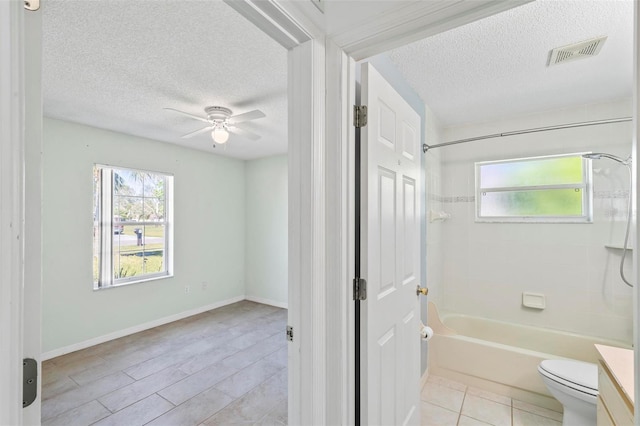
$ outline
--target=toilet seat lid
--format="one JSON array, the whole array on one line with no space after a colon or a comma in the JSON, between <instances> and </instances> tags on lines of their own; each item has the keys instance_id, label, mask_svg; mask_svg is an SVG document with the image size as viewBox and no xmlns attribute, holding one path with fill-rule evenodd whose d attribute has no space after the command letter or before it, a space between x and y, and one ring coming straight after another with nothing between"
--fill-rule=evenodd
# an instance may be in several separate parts
<instances>
[{"instance_id":1,"label":"toilet seat lid","mask_svg":"<svg viewBox=\"0 0 640 426\"><path fill-rule=\"evenodd\" d=\"M598 390L598 370L596 364L573 360L545 360L540 363L540 369L551 375L573 384L596 391Z\"/></svg>"}]
</instances>

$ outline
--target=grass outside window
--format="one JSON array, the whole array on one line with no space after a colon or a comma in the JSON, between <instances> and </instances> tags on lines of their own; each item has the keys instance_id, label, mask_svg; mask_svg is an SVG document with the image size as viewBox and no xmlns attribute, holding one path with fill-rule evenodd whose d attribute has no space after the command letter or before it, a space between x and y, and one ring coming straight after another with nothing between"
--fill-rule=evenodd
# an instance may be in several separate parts
<instances>
[{"instance_id":1,"label":"grass outside window","mask_svg":"<svg viewBox=\"0 0 640 426\"><path fill-rule=\"evenodd\" d=\"M94 169L94 209L93 276L95 289L103 288L172 275L171 255L172 197L173 180L171 176L154 172L109 167L96 165Z\"/></svg>"}]
</instances>

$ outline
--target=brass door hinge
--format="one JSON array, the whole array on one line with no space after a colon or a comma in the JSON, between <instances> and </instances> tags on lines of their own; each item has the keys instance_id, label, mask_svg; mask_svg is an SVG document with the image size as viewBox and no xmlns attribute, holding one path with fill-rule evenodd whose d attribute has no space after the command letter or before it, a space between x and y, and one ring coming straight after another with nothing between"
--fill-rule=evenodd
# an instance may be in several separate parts
<instances>
[{"instance_id":1,"label":"brass door hinge","mask_svg":"<svg viewBox=\"0 0 640 426\"><path fill-rule=\"evenodd\" d=\"M360 128L366 126L367 124L367 108L366 104L361 106L354 106L354 114L353 118L355 128Z\"/></svg>"},{"instance_id":2,"label":"brass door hinge","mask_svg":"<svg viewBox=\"0 0 640 426\"><path fill-rule=\"evenodd\" d=\"M353 279L353 300L366 300L367 296L367 283L365 279L357 277Z\"/></svg>"},{"instance_id":3,"label":"brass door hinge","mask_svg":"<svg viewBox=\"0 0 640 426\"><path fill-rule=\"evenodd\" d=\"M27 407L32 404L35 400L37 396L38 365L38 363L34 359L28 358L23 359L23 408Z\"/></svg>"}]
</instances>

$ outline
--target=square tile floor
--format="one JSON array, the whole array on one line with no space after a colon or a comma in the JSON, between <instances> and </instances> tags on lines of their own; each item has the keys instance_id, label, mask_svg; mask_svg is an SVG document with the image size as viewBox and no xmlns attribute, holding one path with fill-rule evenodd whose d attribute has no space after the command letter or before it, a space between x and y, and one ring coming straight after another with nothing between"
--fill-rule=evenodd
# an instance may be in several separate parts
<instances>
[{"instance_id":1,"label":"square tile floor","mask_svg":"<svg viewBox=\"0 0 640 426\"><path fill-rule=\"evenodd\" d=\"M287 350L285 334L287 310L247 301L243 301L43 362L42 424L67 426L88 425L209 425L232 424L283 425L287 423Z\"/></svg>"},{"instance_id":2,"label":"square tile floor","mask_svg":"<svg viewBox=\"0 0 640 426\"><path fill-rule=\"evenodd\" d=\"M472 387L442 377L430 375L421 393L421 409L422 425L429 426L484 426L488 425L499 426L562 426L562 413L533 405L507 397Z\"/></svg>"},{"instance_id":3,"label":"square tile floor","mask_svg":"<svg viewBox=\"0 0 640 426\"><path fill-rule=\"evenodd\" d=\"M93 425L158 425L203 426L237 424L268 425L287 425L287 346L284 332L287 318L286 310L247 301L243 301L43 362L42 424L68 426ZM422 424L430 426L476 426L480 425L509 426L561 426L562 417L560 413L471 387L438 376L430 376L421 394Z\"/></svg>"}]
</instances>

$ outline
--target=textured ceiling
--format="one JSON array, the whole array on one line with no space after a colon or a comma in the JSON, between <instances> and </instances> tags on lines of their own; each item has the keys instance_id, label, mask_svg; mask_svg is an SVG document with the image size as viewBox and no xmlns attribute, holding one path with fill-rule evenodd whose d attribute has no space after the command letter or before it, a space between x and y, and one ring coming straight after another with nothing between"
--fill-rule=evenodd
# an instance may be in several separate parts
<instances>
[{"instance_id":1,"label":"textured ceiling","mask_svg":"<svg viewBox=\"0 0 640 426\"><path fill-rule=\"evenodd\" d=\"M42 3L43 23L43 90L45 115L239 158L247 159L287 152L287 51L220 0L176 0L49 0ZM633 0L539 0L389 52L389 56L408 81L446 126L488 121L534 112L632 96ZM256 142L234 135L226 146L213 149L209 135L205 133L188 140L179 137L200 128L202 123L162 109L167 106L202 116L207 105L227 106L238 114L254 109L261 109L268 117L245 124L247 129L263 136ZM550 49L601 35L609 36L598 56L550 67L546 66ZM385 13L393 2L379 1L368 9L372 18ZM344 19L337 19L328 26L336 31L359 17L342 13ZM335 12L352 5L353 1L332 0L325 6ZM412 2L398 1L396 6Z\"/></svg>"},{"instance_id":2,"label":"textured ceiling","mask_svg":"<svg viewBox=\"0 0 640 426\"><path fill-rule=\"evenodd\" d=\"M633 56L633 0L584 0L576 1L554 0L539 0L389 52L389 56L410 84L446 126L491 121L517 115L632 96ZM554 66L547 67L548 54L551 49L602 35L609 36L599 55Z\"/></svg>"},{"instance_id":3,"label":"textured ceiling","mask_svg":"<svg viewBox=\"0 0 640 426\"><path fill-rule=\"evenodd\" d=\"M221 1L137 0L133 1L111 0L92 1L80 0L48 0L42 3L43 29L43 91L45 116L62 119L213 152L237 158L247 159L287 152L287 54L286 50ZM182 135L203 127L204 123L162 109L169 107L204 116L203 108L209 105L219 105L231 108L235 115L255 109L261 109L267 116L246 124L244 128L263 136L257 142L233 135L226 146L213 149L209 134L205 133L190 139L180 139Z\"/></svg>"}]
</instances>

